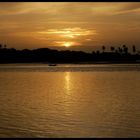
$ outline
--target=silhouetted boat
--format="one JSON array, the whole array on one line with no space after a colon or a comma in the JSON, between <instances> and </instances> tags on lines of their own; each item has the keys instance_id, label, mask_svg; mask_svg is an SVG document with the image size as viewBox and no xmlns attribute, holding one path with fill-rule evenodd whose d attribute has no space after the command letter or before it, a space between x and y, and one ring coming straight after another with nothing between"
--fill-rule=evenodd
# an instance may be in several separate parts
<instances>
[{"instance_id":1,"label":"silhouetted boat","mask_svg":"<svg viewBox=\"0 0 140 140\"><path fill-rule=\"evenodd\" d=\"M48 66L57 66L57 64L48 64Z\"/></svg>"}]
</instances>

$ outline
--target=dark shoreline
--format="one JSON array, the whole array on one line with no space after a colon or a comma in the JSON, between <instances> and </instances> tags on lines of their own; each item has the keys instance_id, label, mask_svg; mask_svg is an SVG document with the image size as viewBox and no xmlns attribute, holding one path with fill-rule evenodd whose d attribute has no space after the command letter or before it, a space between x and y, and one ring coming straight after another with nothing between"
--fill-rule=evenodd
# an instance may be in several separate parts
<instances>
[{"instance_id":1,"label":"dark shoreline","mask_svg":"<svg viewBox=\"0 0 140 140\"><path fill-rule=\"evenodd\" d=\"M139 64L140 62L140 54L138 50L138 52L134 51L132 54L128 52L128 48L125 46L122 47L124 48L120 48L115 51L106 52L104 51L100 52L100 51L89 53L84 52L80 51L72 51L66 50L68 51L63 51L55 50L47 48L42 48L31 50L26 49L22 50L18 50L11 48L1 48L0 51L0 64L11 64L20 63L24 64L27 63L31 64L35 63L50 64Z\"/></svg>"},{"instance_id":2,"label":"dark shoreline","mask_svg":"<svg viewBox=\"0 0 140 140\"><path fill-rule=\"evenodd\" d=\"M45 65L54 64L59 65L64 64L68 64L83 65L90 65L94 64L92 65L96 64L100 65L101 64L140 64L140 62L125 62L127 61L121 62L107 62L101 61L103 62L78 62L64 63L56 63L42 62L28 62L30 63L24 62L26 63L21 62L17 63L18 62L12 63L0 63L0 65L5 65L20 64L47 64Z\"/></svg>"}]
</instances>

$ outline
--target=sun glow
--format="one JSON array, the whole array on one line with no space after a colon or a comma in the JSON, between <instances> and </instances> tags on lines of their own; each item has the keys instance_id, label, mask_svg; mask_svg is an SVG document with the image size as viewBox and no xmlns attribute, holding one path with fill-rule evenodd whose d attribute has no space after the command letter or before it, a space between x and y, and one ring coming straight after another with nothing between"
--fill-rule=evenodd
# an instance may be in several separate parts
<instances>
[{"instance_id":1,"label":"sun glow","mask_svg":"<svg viewBox=\"0 0 140 140\"><path fill-rule=\"evenodd\" d=\"M65 42L63 45L67 48L68 48L74 44L71 42Z\"/></svg>"},{"instance_id":2,"label":"sun glow","mask_svg":"<svg viewBox=\"0 0 140 140\"><path fill-rule=\"evenodd\" d=\"M38 34L39 38L47 42L47 43L52 45L53 46L58 46L68 48L72 46L78 46L83 44L84 40L86 41L84 42L91 41L91 39L90 39L92 35L97 34L95 29L89 28L91 29L85 29L78 27L74 27L72 28L68 28L56 29L58 28L54 29L50 29L42 31L39 31ZM88 38L88 40L85 39Z\"/></svg>"}]
</instances>

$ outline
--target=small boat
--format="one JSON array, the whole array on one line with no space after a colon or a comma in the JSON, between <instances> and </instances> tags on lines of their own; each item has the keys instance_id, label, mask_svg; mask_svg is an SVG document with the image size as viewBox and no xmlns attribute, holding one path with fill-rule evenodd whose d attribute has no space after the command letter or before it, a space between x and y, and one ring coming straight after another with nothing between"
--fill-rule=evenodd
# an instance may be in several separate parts
<instances>
[{"instance_id":1,"label":"small boat","mask_svg":"<svg viewBox=\"0 0 140 140\"><path fill-rule=\"evenodd\" d=\"M48 64L48 66L58 66L55 64Z\"/></svg>"}]
</instances>

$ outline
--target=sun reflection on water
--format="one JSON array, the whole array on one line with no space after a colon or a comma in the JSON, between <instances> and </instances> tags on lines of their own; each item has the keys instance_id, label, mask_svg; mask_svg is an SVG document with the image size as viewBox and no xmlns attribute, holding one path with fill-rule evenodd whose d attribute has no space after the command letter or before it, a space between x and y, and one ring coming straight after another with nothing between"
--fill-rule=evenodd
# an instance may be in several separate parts
<instances>
[{"instance_id":1,"label":"sun reflection on water","mask_svg":"<svg viewBox=\"0 0 140 140\"><path fill-rule=\"evenodd\" d=\"M71 81L70 72L66 72L65 77L65 88L67 92L65 93L69 94L70 88L70 81L71 83L70 79Z\"/></svg>"}]
</instances>

